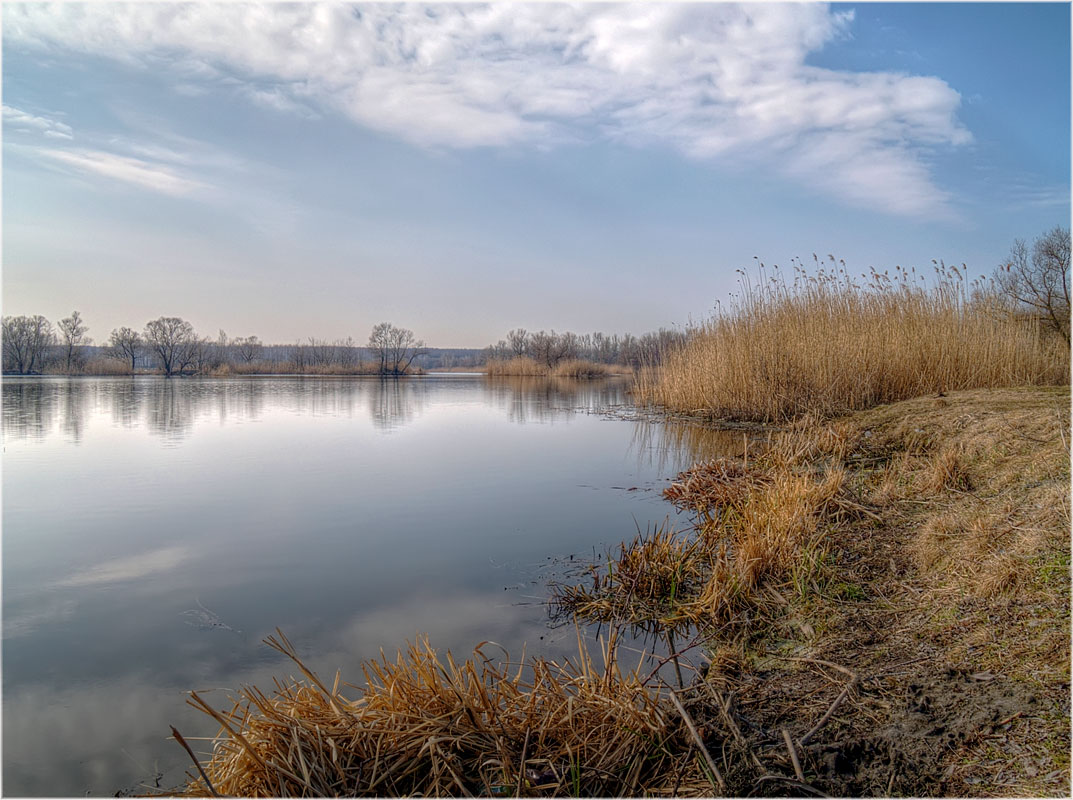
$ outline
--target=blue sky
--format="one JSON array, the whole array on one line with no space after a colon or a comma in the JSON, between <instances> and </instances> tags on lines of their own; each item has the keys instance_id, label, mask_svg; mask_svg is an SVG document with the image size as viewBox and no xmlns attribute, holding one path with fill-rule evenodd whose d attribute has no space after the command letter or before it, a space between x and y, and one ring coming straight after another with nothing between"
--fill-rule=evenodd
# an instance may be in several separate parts
<instances>
[{"instance_id":1,"label":"blue sky","mask_svg":"<svg viewBox=\"0 0 1073 800\"><path fill-rule=\"evenodd\" d=\"M930 266L932 258L969 266L971 275L988 274L1013 243L1070 221L1070 6L1066 4L702 4L292 5L110 4L3 6L3 314L41 313L55 320L79 308L99 342L120 324L138 328L159 315L185 316L201 331L284 342L306 337L366 339L373 324L387 319L437 346L484 346L514 327L636 333L703 319L736 288L737 269L833 253L854 269Z\"/></svg>"}]
</instances>

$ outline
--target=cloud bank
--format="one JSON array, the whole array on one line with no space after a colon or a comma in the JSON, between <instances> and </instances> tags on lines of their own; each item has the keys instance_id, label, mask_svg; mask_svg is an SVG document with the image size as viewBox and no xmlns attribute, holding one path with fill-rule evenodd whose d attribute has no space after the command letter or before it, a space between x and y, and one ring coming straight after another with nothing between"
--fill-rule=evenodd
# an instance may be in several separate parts
<instances>
[{"instance_id":1,"label":"cloud bank","mask_svg":"<svg viewBox=\"0 0 1073 800\"><path fill-rule=\"evenodd\" d=\"M852 14L817 4L496 4L492 5L198 4L175 5L58 4L7 5L4 17L4 44L21 48L70 51L172 70L182 93L237 86L247 100L283 113L341 113L358 125L428 147L460 148L523 146L553 147L572 142L614 141L638 147L670 146L697 160L761 167L850 203L904 216L945 213L949 199L933 180L926 161L940 148L967 144L972 138L956 118L961 96L940 78L881 72L862 73L819 68L808 57L850 31Z\"/></svg>"}]
</instances>

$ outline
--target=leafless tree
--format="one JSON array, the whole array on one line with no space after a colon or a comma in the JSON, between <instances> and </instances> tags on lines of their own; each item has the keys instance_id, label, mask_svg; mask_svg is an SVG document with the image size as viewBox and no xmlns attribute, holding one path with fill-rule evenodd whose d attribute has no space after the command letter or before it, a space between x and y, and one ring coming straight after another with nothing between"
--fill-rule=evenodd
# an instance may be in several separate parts
<instances>
[{"instance_id":1,"label":"leafless tree","mask_svg":"<svg viewBox=\"0 0 1073 800\"><path fill-rule=\"evenodd\" d=\"M156 357L164 371L165 375L170 377L176 371L180 372L191 363L197 337L191 324L181 318L171 317L162 317L147 323L144 336L147 346Z\"/></svg>"},{"instance_id":2,"label":"leafless tree","mask_svg":"<svg viewBox=\"0 0 1073 800\"><path fill-rule=\"evenodd\" d=\"M30 316L4 317L2 321L3 347L3 370L29 374L41 369L49 349L55 342L55 336L50 322L41 315Z\"/></svg>"},{"instance_id":3,"label":"leafless tree","mask_svg":"<svg viewBox=\"0 0 1073 800\"><path fill-rule=\"evenodd\" d=\"M261 356L262 344L257 336L249 336L234 341L239 356L245 364L249 364Z\"/></svg>"},{"instance_id":4,"label":"leafless tree","mask_svg":"<svg viewBox=\"0 0 1073 800\"><path fill-rule=\"evenodd\" d=\"M387 322L375 325L369 337L369 346L379 363L380 374L402 375L407 371L415 358L427 352L422 341L415 339L413 332L408 329L397 327Z\"/></svg>"},{"instance_id":5,"label":"leafless tree","mask_svg":"<svg viewBox=\"0 0 1073 800\"><path fill-rule=\"evenodd\" d=\"M88 329L81 317L80 313L76 309L70 316L61 320L58 324L65 360L65 371L70 373L76 354L76 348L89 343L86 333Z\"/></svg>"},{"instance_id":6,"label":"leafless tree","mask_svg":"<svg viewBox=\"0 0 1073 800\"><path fill-rule=\"evenodd\" d=\"M569 356L572 351L576 351L576 335L572 334L559 335L553 330L549 333L542 330L531 335L529 349L531 356L538 362L550 368L554 368L561 361Z\"/></svg>"},{"instance_id":7,"label":"leafless tree","mask_svg":"<svg viewBox=\"0 0 1073 800\"><path fill-rule=\"evenodd\" d=\"M527 355L529 350L529 333L523 328L519 328L508 331L506 342L510 349L510 352L513 357L519 357Z\"/></svg>"},{"instance_id":8,"label":"leafless tree","mask_svg":"<svg viewBox=\"0 0 1073 800\"><path fill-rule=\"evenodd\" d=\"M145 343L139 333L128 327L121 327L112 331L109 338L110 354L115 358L124 360L129 359L131 366L132 374L136 367L137 358L141 353Z\"/></svg>"},{"instance_id":9,"label":"leafless tree","mask_svg":"<svg viewBox=\"0 0 1073 800\"><path fill-rule=\"evenodd\" d=\"M1022 238L1015 241L1008 260L997 268L993 276L998 290L1016 309L1036 316L1070 343L1070 230L1058 226L1037 238L1030 249Z\"/></svg>"}]
</instances>

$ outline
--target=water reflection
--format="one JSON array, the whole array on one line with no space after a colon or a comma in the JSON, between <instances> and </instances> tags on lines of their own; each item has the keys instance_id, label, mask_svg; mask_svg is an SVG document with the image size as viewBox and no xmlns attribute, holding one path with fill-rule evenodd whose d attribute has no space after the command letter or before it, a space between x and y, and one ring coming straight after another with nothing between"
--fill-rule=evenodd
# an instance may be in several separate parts
<instances>
[{"instance_id":1,"label":"water reflection","mask_svg":"<svg viewBox=\"0 0 1073 800\"><path fill-rule=\"evenodd\" d=\"M8 440L43 439L60 432L76 445L82 441L88 423L95 417L109 420L113 426L129 429L142 427L171 444L182 442L200 420L214 419L220 426L235 421L254 421L262 416L266 403L286 402L292 414L356 417L366 413L377 429L386 433L412 423L428 403L429 386L422 380L336 379L313 378L216 380L140 378L102 379L10 379L3 380L4 435Z\"/></svg>"},{"instance_id":2,"label":"water reflection","mask_svg":"<svg viewBox=\"0 0 1073 800\"><path fill-rule=\"evenodd\" d=\"M421 380L405 380L385 379L379 381L377 386L369 390L368 403L370 417L375 427L382 432L389 432L407 425L414 421L428 403L429 395L429 384Z\"/></svg>"},{"instance_id":3,"label":"water reflection","mask_svg":"<svg viewBox=\"0 0 1073 800\"><path fill-rule=\"evenodd\" d=\"M485 393L493 406L506 410L511 421L521 424L531 422L546 423L560 417L578 412L600 412L626 402L626 383L625 379L592 381L563 378L548 378L525 376L504 376L485 380Z\"/></svg>"},{"instance_id":4,"label":"water reflection","mask_svg":"<svg viewBox=\"0 0 1073 800\"><path fill-rule=\"evenodd\" d=\"M3 383L4 456L3 665L4 790L9 794L111 794L156 770L187 766L184 754L165 738L172 723L186 735L212 735L214 727L187 714L183 690L270 682L289 667L259 642L279 626L323 676L343 667L345 677L360 681L359 662L428 632L434 645L465 656L478 641L494 639L519 657L523 646L573 649L573 629L549 630L542 602L550 574L662 520L671 512L657 488L694 460L741 448L741 437L692 426L663 426L629 416L627 382L444 377L380 381L376 378L92 379L10 379Z\"/></svg>"},{"instance_id":5,"label":"water reflection","mask_svg":"<svg viewBox=\"0 0 1073 800\"><path fill-rule=\"evenodd\" d=\"M683 465L718 458L741 458L747 449L753 449L758 432L715 428L687 421L654 421L643 419L635 422L632 444L639 460L654 467L669 478Z\"/></svg>"}]
</instances>

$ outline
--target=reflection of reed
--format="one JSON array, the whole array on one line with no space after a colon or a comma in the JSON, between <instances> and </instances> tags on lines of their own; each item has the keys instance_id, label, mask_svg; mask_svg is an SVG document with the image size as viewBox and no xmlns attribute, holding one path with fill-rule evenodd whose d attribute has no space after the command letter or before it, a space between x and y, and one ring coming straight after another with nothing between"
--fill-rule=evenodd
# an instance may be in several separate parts
<instances>
[{"instance_id":1,"label":"reflection of reed","mask_svg":"<svg viewBox=\"0 0 1073 800\"><path fill-rule=\"evenodd\" d=\"M745 452L747 440L749 449L758 432L706 427L701 424L676 420L658 421L641 420L636 422L630 448L636 451L639 463L654 466L662 473L675 473L695 463L721 457L740 458Z\"/></svg>"},{"instance_id":2,"label":"reflection of reed","mask_svg":"<svg viewBox=\"0 0 1073 800\"><path fill-rule=\"evenodd\" d=\"M520 424L535 422L544 423L567 417L576 412L596 412L626 403L626 382L622 380L602 380L594 381L526 376L504 376L485 379L484 386L486 395L494 407L506 411L510 420Z\"/></svg>"}]
</instances>

